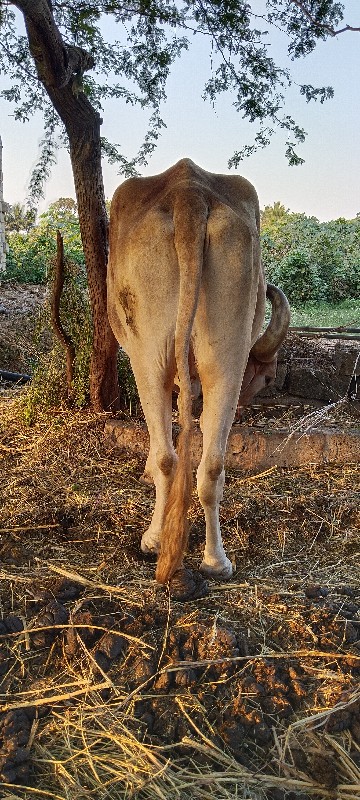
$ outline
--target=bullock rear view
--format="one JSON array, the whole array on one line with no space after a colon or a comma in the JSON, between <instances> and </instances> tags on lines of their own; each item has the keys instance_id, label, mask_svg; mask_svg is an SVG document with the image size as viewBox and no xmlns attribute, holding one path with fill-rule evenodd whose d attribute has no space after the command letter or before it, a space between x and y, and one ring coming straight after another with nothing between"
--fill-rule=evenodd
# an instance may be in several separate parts
<instances>
[{"instance_id":1,"label":"bullock rear view","mask_svg":"<svg viewBox=\"0 0 360 800\"><path fill-rule=\"evenodd\" d=\"M197 473L197 490L206 519L206 541L201 572L222 579L231 577L232 566L224 551L219 524L219 508L225 479L224 460L228 436L236 410L246 367L252 362L274 364L277 349L285 337L289 321L288 303L280 291L273 286L269 296L276 310L266 332L258 339L264 318L266 288L260 258L259 229L259 206L255 189L242 177L210 174L185 158L162 174L147 178L131 178L119 187L112 200L110 220L110 250L108 270L108 314L115 336L130 358L150 436L150 449L144 474L155 483L156 499L152 521L141 542L142 551L159 553L156 576L159 583L166 583L181 566L188 539L187 513L191 498L192 476L190 457L192 389L200 379L203 397L201 425L203 436L203 453ZM178 408L181 430L176 453L172 439L172 394L174 382L179 386ZM247 399L251 394L251 384L246 391Z\"/></svg>"}]
</instances>

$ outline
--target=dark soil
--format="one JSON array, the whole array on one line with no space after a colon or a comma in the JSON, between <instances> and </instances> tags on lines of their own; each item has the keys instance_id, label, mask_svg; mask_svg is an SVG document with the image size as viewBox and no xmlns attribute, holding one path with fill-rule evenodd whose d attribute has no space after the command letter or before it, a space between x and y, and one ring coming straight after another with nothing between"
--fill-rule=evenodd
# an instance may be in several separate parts
<instances>
[{"instance_id":1,"label":"dark soil","mask_svg":"<svg viewBox=\"0 0 360 800\"><path fill-rule=\"evenodd\" d=\"M213 757L198 752L190 743L202 735L242 769L281 776L276 742L292 742L292 769L301 780L317 781L318 794L272 789L260 796L273 800L323 798L321 791L344 784L343 766L318 741L346 737L351 764L357 764L360 741L360 702L358 690L360 671L359 477L356 466L273 470L261 477L229 473L221 513L225 545L238 569L230 584L200 583L190 573L175 580L170 594L153 582L154 565L140 554L139 539L151 515L152 493L138 482L145 459L106 451L102 436L103 420L89 415L60 415L47 418L34 429L24 429L8 412L2 438L7 475L2 480L3 511L0 517L0 696L0 775L4 783L59 788L37 749L45 743L51 758L55 740L67 741L58 721L80 713L85 675L88 686L99 686L97 705L111 709L120 693L132 734L146 746L158 748L178 747L172 758L193 759L199 770L213 770ZM188 563L194 571L200 559L205 535L201 509L194 496ZM190 581L198 592L184 603L184 586ZM311 732L311 717L320 713L315 734ZM292 726L300 720L305 729L294 736ZM309 750L303 738L309 735L318 737Z\"/></svg>"},{"instance_id":2,"label":"dark soil","mask_svg":"<svg viewBox=\"0 0 360 800\"><path fill-rule=\"evenodd\" d=\"M270 761L274 743L273 730L285 730L292 721L312 708L332 708L347 699L358 684L360 675L360 591L350 586L325 587L308 585L289 593L251 587L223 592L221 602L215 585L206 603L174 604L169 612L166 596L160 591L139 593L140 608L113 600L90 597L81 585L68 580L48 580L19 596L10 592L10 582L3 583L1 593L2 611L0 660L1 687L5 708L0 718L0 777L7 783L36 785L37 771L28 745L34 720L46 727L49 715L69 706L69 698L47 703L47 685L51 686L56 676L67 670L82 670L91 658L95 683L108 674L114 685L133 698L133 713L147 742L159 746L173 744L194 733L191 726L179 711L176 699L185 697L194 725L203 730L205 720L215 745L228 749L239 763L256 770L261 762ZM323 719L322 728L331 733L348 731L354 741L354 755L360 740L360 699ZM301 771L326 787L337 785L336 764L330 770L300 752L296 755ZM34 695L37 705L25 701L20 692L33 690L38 683L39 689ZM262 654L264 642L259 636L259 616L270 654ZM110 689L102 691L104 703L109 699ZM10 709L14 700L24 707ZM24 642L24 626L27 630L28 646Z\"/></svg>"}]
</instances>

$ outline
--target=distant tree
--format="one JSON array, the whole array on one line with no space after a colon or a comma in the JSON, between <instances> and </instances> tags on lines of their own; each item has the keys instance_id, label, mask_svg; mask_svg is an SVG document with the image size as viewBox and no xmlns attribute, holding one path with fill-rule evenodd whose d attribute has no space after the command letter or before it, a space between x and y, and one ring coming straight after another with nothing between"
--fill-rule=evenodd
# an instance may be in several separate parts
<instances>
[{"instance_id":1,"label":"distant tree","mask_svg":"<svg viewBox=\"0 0 360 800\"><path fill-rule=\"evenodd\" d=\"M6 263L6 270L2 275L2 281L14 281L22 283L33 283L38 284L45 283L49 274L50 267L56 252L56 245L53 236L49 237L48 231L41 229L40 225L36 225L27 232L23 230L19 231L7 231L6 235L8 247L8 251Z\"/></svg>"},{"instance_id":2,"label":"distant tree","mask_svg":"<svg viewBox=\"0 0 360 800\"><path fill-rule=\"evenodd\" d=\"M289 213L289 209L286 209L284 205L280 201L276 201L272 206L269 205L264 207L260 212L261 228L267 228L273 225L286 220Z\"/></svg>"},{"instance_id":3,"label":"distant tree","mask_svg":"<svg viewBox=\"0 0 360 800\"><path fill-rule=\"evenodd\" d=\"M5 224L7 233L16 232L28 232L35 225L36 217L36 210L33 208L29 208L19 203L16 203L12 205L5 203Z\"/></svg>"},{"instance_id":4,"label":"distant tree","mask_svg":"<svg viewBox=\"0 0 360 800\"><path fill-rule=\"evenodd\" d=\"M77 205L73 198L60 198L50 205L47 211L40 216L39 223L39 231L46 234L50 238L55 241L58 229L62 235L67 256L81 266L85 266L81 237Z\"/></svg>"},{"instance_id":5,"label":"distant tree","mask_svg":"<svg viewBox=\"0 0 360 800\"><path fill-rule=\"evenodd\" d=\"M9 251L7 259L7 265L3 280L14 280L27 283L44 283L51 272L51 268L56 254L56 243L57 231L60 230L66 247L67 258L77 266L78 281L84 286L86 279L85 265L76 202L71 198L61 198L50 205L48 210L41 215L37 224L33 225L26 231L20 215L20 223L12 227L8 226L6 234Z\"/></svg>"},{"instance_id":6,"label":"distant tree","mask_svg":"<svg viewBox=\"0 0 360 800\"><path fill-rule=\"evenodd\" d=\"M346 298L357 298L360 294L360 219L350 220L341 219L329 222L320 223L316 218L285 211L284 207L276 203L262 218L261 238L262 242L262 256L268 277L283 289L292 303L296 305L309 301L317 302L322 301L337 302ZM280 214L271 213L276 206Z\"/></svg>"},{"instance_id":7,"label":"distant tree","mask_svg":"<svg viewBox=\"0 0 360 800\"><path fill-rule=\"evenodd\" d=\"M49 220L52 219L54 220L55 224L60 224L63 219L67 220L74 219L78 220L77 204L73 198L65 197L61 197L50 205L46 215Z\"/></svg>"},{"instance_id":8,"label":"distant tree","mask_svg":"<svg viewBox=\"0 0 360 800\"><path fill-rule=\"evenodd\" d=\"M81 234L88 277L94 330L90 382L91 400L96 409L117 407L119 396L116 369L117 345L108 322L106 308L107 220L101 165L101 152L119 163L124 173L129 174L144 163L156 145L163 124L159 108L165 97L165 84L173 61L189 44L189 34L197 33L206 36L211 44L212 60L211 75L205 86L205 94L213 103L220 92L232 91L235 109L249 121L259 123L254 143L233 154L229 164L236 167L245 155L268 143L277 126L287 130L286 155L291 165L302 162L295 149L306 133L289 115L283 113L286 89L292 82L289 70L280 68L268 54L267 31L270 25L281 29L289 38L289 58L305 56L313 50L318 42L356 28L343 24L344 4L333 0L264 0L263 4L232 0L137 0L125 4L116 0L3 0L0 11L0 71L9 76L9 87L0 94L15 105L15 117L26 121L35 110L43 110L45 130L39 163L31 182L32 197L40 197L43 182L55 157L58 126L61 122L60 138L68 143L74 178ZM128 161L115 146L100 137L101 103L107 96L152 109L148 133L136 157ZM299 87L307 102L317 98L322 102L333 94L331 87L316 87L306 84ZM120 28L118 39L110 43L104 40L102 22L106 16ZM26 29L26 37L18 32L13 7L22 13Z\"/></svg>"}]
</instances>

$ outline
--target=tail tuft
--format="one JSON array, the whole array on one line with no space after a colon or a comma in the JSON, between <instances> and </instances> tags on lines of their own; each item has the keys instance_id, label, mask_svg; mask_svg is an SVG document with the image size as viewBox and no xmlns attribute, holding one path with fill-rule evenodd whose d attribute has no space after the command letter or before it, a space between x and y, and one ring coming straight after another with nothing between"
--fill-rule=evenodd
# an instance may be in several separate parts
<instances>
[{"instance_id":1,"label":"tail tuft","mask_svg":"<svg viewBox=\"0 0 360 800\"><path fill-rule=\"evenodd\" d=\"M189 454L191 431L185 429L181 431L178 444L178 463L165 510L163 530L161 536L161 547L156 570L156 580L162 584L166 584L178 568L182 565L183 555L187 547L189 527L187 515L191 500L192 488L192 472Z\"/></svg>"}]
</instances>

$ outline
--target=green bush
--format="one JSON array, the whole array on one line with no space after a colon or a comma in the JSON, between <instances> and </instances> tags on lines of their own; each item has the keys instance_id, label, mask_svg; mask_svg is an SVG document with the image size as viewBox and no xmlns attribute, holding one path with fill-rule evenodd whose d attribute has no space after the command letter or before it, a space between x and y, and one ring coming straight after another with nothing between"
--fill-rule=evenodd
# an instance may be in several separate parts
<instances>
[{"instance_id":1,"label":"green bush","mask_svg":"<svg viewBox=\"0 0 360 800\"><path fill-rule=\"evenodd\" d=\"M297 306L315 299L321 300L322 288L318 272L312 263L310 256L307 252L299 250L292 250L288 255L283 258L277 266L273 268L272 276L272 280L283 289L290 303Z\"/></svg>"},{"instance_id":2,"label":"green bush","mask_svg":"<svg viewBox=\"0 0 360 800\"><path fill-rule=\"evenodd\" d=\"M76 203L70 198L61 198L49 207L48 211L40 216L39 222L28 230L8 230L7 237L8 250L6 268L6 272L1 276L2 282L10 281L40 284L46 283L51 269L51 264L56 252L56 239L57 229L62 234L67 255L71 262L83 268L84 275L84 259Z\"/></svg>"},{"instance_id":3,"label":"green bush","mask_svg":"<svg viewBox=\"0 0 360 800\"><path fill-rule=\"evenodd\" d=\"M357 298L360 293L360 215L353 220L340 219L322 224L315 217L307 217L303 214L291 214L279 203L275 203L273 207L267 207L262 213L262 257L268 279L281 286L294 306L308 301L337 303L347 298ZM303 278L304 285L300 286Z\"/></svg>"},{"instance_id":4,"label":"green bush","mask_svg":"<svg viewBox=\"0 0 360 800\"><path fill-rule=\"evenodd\" d=\"M126 353L120 348L118 356L118 372L121 397L121 406L129 415L138 417L141 412L141 406L137 388L134 375L131 367L130 360Z\"/></svg>"},{"instance_id":5,"label":"green bush","mask_svg":"<svg viewBox=\"0 0 360 800\"><path fill-rule=\"evenodd\" d=\"M39 232L36 227L28 233L21 233L15 232L10 234L8 238L8 251L6 259L6 272L0 276L3 282L11 281L23 283L28 283L41 284L46 283L50 264L56 251L56 240L50 239L46 232Z\"/></svg>"},{"instance_id":6,"label":"green bush","mask_svg":"<svg viewBox=\"0 0 360 800\"><path fill-rule=\"evenodd\" d=\"M39 357L35 366L31 383L24 392L21 406L23 419L31 425L45 409L54 408L71 403L72 407L79 408L86 406L89 400L89 376L92 345L92 319L86 281L83 268L69 259L65 259L65 279L60 308L60 317L64 328L74 343L76 354L72 391L69 399L66 378L66 356L65 349L55 336L52 329L50 300L45 305L37 327L36 335L39 346ZM141 410L136 384L128 356L120 348L118 359L118 369L122 409L131 416L138 416ZM53 259L49 276L50 296L54 263ZM50 346L44 348L42 342L47 342Z\"/></svg>"}]
</instances>

